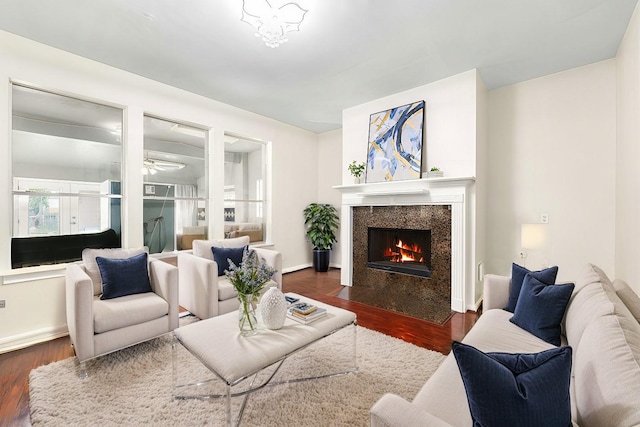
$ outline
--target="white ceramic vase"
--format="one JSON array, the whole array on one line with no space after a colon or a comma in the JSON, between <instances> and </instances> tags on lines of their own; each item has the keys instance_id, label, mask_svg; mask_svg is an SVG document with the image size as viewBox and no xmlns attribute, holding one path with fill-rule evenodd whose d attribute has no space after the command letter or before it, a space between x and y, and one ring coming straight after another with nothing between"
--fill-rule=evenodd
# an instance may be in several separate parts
<instances>
[{"instance_id":1,"label":"white ceramic vase","mask_svg":"<svg viewBox=\"0 0 640 427\"><path fill-rule=\"evenodd\" d=\"M287 309L287 304L284 295L277 287L273 286L267 290L261 299L260 306L262 320L265 326L269 329L280 329L284 325Z\"/></svg>"}]
</instances>

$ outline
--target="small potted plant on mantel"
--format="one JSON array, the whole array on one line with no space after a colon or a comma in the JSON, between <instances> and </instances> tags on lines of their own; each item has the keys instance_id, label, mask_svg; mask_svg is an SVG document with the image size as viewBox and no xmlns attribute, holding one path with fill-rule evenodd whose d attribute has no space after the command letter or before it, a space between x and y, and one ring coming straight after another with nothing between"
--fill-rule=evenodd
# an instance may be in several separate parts
<instances>
[{"instance_id":1,"label":"small potted plant on mantel","mask_svg":"<svg viewBox=\"0 0 640 427\"><path fill-rule=\"evenodd\" d=\"M348 169L351 174L354 178L354 184L360 184L361 180L361 177L364 171L366 166L365 162L358 163L354 160L348 165Z\"/></svg>"},{"instance_id":2,"label":"small potted plant on mantel","mask_svg":"<svg viewBox=\"0 0 640 427\"><path fill-rule=\"evenodd\" d=\"M427 177L430 178L443 177L443 171L442 171L437 167L432 167L427 173Z\"/></svg>"}]
</instances>

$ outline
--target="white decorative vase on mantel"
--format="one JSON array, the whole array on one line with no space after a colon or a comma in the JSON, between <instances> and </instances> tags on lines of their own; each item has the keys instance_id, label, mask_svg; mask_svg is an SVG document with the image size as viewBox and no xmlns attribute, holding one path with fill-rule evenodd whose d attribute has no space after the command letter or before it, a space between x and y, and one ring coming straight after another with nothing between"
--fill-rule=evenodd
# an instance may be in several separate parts
<instances>
[{"instance_id":1,"label":"white decorative vase on mantel","mask_svg":"<svg viewBox=\"0 0 640 427\"><path fill-rule=\"evenodd\" d=\"M286 319L287 305L284 295L277 287L273 286L267 290L261 299L260 306L262 320L265 326L269 329L276 330L282 328Z\"/></svg>"},{"instance_id":2,"label":"white decorative vase on mantel","mask_svg":"<svg viewBox=\"0 0 640 427\"><path fill-rule=\"evenodd\" d=\"M361 178L359 177L354 177L354 184L360 184L361 182Z\"/></svg>"}]
</instances>

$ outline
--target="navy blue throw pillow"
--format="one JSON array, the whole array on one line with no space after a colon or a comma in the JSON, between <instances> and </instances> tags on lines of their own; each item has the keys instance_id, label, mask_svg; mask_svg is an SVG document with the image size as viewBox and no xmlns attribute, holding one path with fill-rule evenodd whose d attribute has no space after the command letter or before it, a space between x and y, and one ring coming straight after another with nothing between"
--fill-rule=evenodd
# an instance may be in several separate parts
<instances>
[{"instance_id":1,"label":"navy blue throw pillow","mask_svg":"<svg viewBox=\"0 0 640 427\"><path fill-rule=\"evenodd\" d=\"M553 345L559 346L561 342L561 322L574 288L574 283L549 285L542 282L530 274L526 274L516 308L510 321L525 330Z\"/></svg>"},{"instance_id":2,"label":"navy blue throw pillow","mask_svg":"<svg viewBox=\"0 0 640 427\"><path fill-rule=\"evenodd\" d=\"M532 354L485 353L475 348L455 341L452 345L452 350L462 377L474 426L567 427L571 425L571 412L569 388L572 357L572 348L567 346Z\"/></svg>"},{"instance_id":3,"label":"navy blue throw pillow","mask_svg":"<svg viewBox=\"0 0 640 427\"><path fill-rule=\"evenodd\" d=\"M554 284L557 276L558 270L557 266L538 271L531 271L514 263L512 265L511 284L509 298L507 306L505 310L510 312L514 312L520 292L524 278L527 274L531 274L540 281L546 284Z\"/></svg>"},{"instance_id":4,"label":"navy blue throw pillow","mask_svg":"<svg viewBox=\"0 0 640 427\"><path fill-rule=\"evenodd\" d=\"M102 278L102 294L99 299L103 300L129 295L150 292L152 291L148 273L147 252L124 259L120 259L100 257L96 257L96 261Z\"/></svg>"},{"instance_id":5,"label":"navy blue throw pillow","mask_svg":"<svg viewBox=\"0 0 640 427\"><path fill-rule=\"evenodd\" d=\"M245 248L249 248L246 246L238 248L227 248L211 247L214 260L218 266L218 276L224 275L225 270L229 270L229 258L237 267L241 264Z\"/></svg>"}]
</instances>

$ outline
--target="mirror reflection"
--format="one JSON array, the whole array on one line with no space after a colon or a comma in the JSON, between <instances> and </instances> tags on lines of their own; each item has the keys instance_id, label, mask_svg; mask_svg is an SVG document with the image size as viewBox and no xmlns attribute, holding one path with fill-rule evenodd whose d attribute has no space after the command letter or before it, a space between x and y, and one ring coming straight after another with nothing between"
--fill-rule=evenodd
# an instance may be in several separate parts
<instances>
[{"instance_id":1,"label":"mirror reflection","mask_svg":"<svg viewBox=\"0 0 640 427\"><path fill-rule=\"evenodd\" d=\"M207 233L206 206L207 184L205 162L205 150L207 138L207 131L188 125L150 116L144 116L144 158L141 170L144 177L144 185L143 192L144 244L149 247L150 253L156 253L191 249L193 239L206 239Z\"/></svg>"},{"instance_id":2,"label":"mirror reflection","mask_svg":"<svg viewBox=\"0 0 640 427\"><path fill-rule=\"evenodd\" d=\"M78 260L83 245L89 244L104 247L119 247L121 234L120 189L122 149L122 132L123 110L112 107L14 84L12 88L12 133L11 137L12 157L13 220L12 261L13 268Z\"/></svg>"},{"instance_id":3,"label":"mirror reflection","mask_svg":"<svg viewBox=\"0 0 640 427\"><path fill-rule=\"evenodd\" d=\"M224 209L225 237L230 238L245 236L249 236L251 244L266 241L266 184L267 142L230 133L225 133L224 184Z\"/></svg>"}]
</instances>

